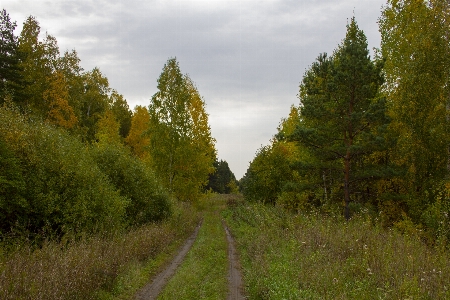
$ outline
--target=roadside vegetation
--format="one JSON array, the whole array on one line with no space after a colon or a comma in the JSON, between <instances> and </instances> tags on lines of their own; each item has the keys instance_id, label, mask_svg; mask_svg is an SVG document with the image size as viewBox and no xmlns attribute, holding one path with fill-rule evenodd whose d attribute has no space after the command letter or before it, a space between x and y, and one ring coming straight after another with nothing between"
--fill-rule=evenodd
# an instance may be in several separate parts
<instances>
[{"instance_id":1,"label":"roadside vegetation","mask_svg":"<svg viewBox=\"0 0 450 300\"><path fill-rule=\"evenodd\" d=\"M244 177L238 183L226 162L218 159L205 108L205 103L192 79L181 71L176 58L168 59L158 79L158 91L150 98L148 107L137 106L132 112L123 96L109 86L108 80L97 68L84 72L75 49L61 55L55 38L47 33L42 40L39 23L32 15L25 20L20 36L15 36L16 25L5 10L1 10L0 81L0 294L2 299L129 299L163 266L203 217L203 226L186 260L161 295L162 299L224 298L226 293L226 240L220 217L225 217L236 239L241 258L246 292L250 299L450 299L450 182L449 177L450 3L443 0L388 1L380 16L381 47L371 59L366 36L354 17L349 20L345 36L332 55L320 54L305 73L298 92L299 103L281 123L271 143L257 152ZM237 193L239 188L246 200L233 196L203 198L212 193Z\"/></svg>"},{"instance_id":2,"label":"roadside vegetation","mask_svg":"<svg viewBox=\"0 0 450 300\"><path fill-rule=\"evenodd\" d=\"M0 253L0 292L2 299L129 299L141 287L172 257L173 253L178 247L193 231L200 219L194 208L186 206L181 209L177 209L171 217L162 222L140 226L125 233L121 232L112 232L107 235L96 235L87 237L77 241L55 242L46 240L38 250L27 244L18 246L17 250Z\"/></svg>"},{"instance_id":3,"label":"roadside vegetation","mask_svg":"<svg viewBox=\"0 0 450 300\"><path fill-rule=\"evenodd\" d=\"M449 165L450 124L449 120L450 70L450 47L449 38L450 6L448 1L440 0L423 1L419 0L399 1L389 0L383 7L378 21L381 38L380 49L374 49L372 58L364 30L359 27L355 17L349 19L345 36L332 54L321 53L306 71L299 85L298 104L291 107L289 116L281 121L278 131L268 145L260 148L240 183L241 190L248 201L268 203L294 210L307 210L311 207L344 215L347 220L355 213L367 213L388 228L396 228L404 232L420 231L430 245L450 242L450 198Z\"/></svg>"},{"instance_id":4,"label":"roadside vegetation","mask_svg":"<svg viewBox=\"0 0 450 300\"><path fill-rule=\"evenodd\" d=\"M395 230L383 228L362 214L354 215L347 223L341 215L328 215L314 211L308 212L292 213L278 207L243 202L227 210L224 214L235 238L240 255L245 289L249 299L450 299L450 255L446 249L431 248L422 241L419 235L406 235Z\"/></svg>"}]
</instances>

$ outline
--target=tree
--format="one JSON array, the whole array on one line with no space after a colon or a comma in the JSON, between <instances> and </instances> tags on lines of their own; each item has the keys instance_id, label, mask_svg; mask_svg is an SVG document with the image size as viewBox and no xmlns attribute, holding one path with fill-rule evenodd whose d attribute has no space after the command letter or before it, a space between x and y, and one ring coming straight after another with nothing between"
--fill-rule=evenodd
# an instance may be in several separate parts
<instances>
[{"instance_id":1,"label":"tree","mask_svg":"<svg viewBox=\"0 0 450 300\"><path fill-rule=\"evenodd\" d=\"M83 136L88 141L94 141L97 128L97 123L105 112L109 107L109 95L110 89L108 80L101 72L98 68L94 68L94 69L83 74L83 89L80 106L81 114L79 120L83 131Z\"/></svg>"},{"instance_id":2,"label":"tree","mask_svg":"<svg viewBox=\"0 0 450 300\"><path fill-rule=\"evenodd\" d=\"M140 225L152 221L160 220L166 217L170 214L170 204L167 193L163 189L149 165L132 154L129 149L121 143L121 138L119 135L119 124L114 118L112 111L108 110L98 123L99 128L97 134L98 142L93 145L92 152L98 166L124 198L125 197L130 201L126 208L126 216L128 224L135 225Z\"/></svg>"},{"instance_id":3,"label":"tree","mask_svg":"<svg viewBox=\"0 0 450 300\"><path fill-rule=\"evenodd\" d=\"M11 22L9 15L4 8L0 13L0 104L3 103L6 96L19 100L23 97L22 92L22 79L19 66L18 39L14 34L14 31L16 27L16 22Z\"/></svg>"},{"instance_id":4,"label":"tree","mask_svg":"<svg viewBox=\"0 0 450 300\"><path fill-rule=\"evenodd\" d=\"M85 91L83 68L80 65L80 60L76 51L72 50L73 51L66 51L63 56L59 58L58 63L58 71L64 75L66 86L68 93L68 101L74 112L75 116L78 120L82 120L83 110L83 98Z\"/></svg>"},{"instance_id":5,"label":"tree","mask_svg":"<svg viewBox=\"0 0 450 300\"><path fill-rule=\"evenodd\" d=\"M215 169L215 172L209 175L208 183L205 188L207 190L211 189L214 192L222 194L228 194L232 192L232 184L237 185L237 181L227 162L223 160L218 161L216 160L213 165Z\"/></svg>"},{"instance_id":6,"label":"tree","mask_svg":"<svg viewBox=\"0 0 450 300\"><path fill-rule=\"evenodd\" d=\"M167 61L158 80L158 91L153 96L149 105L150 123L149 134L151 141L150 151L153 164L157 173L162 179L169 192L182 200L193 200L207 182L208 174L213 172L213 164L215 157L214 141L211 137L203 101L188 75L182 75L177 60L174 58Z\"/></svg>"},{"instance_id":7,"label":"tree","mask_svg":"<svg viewBox=\"0 0 450 300\"><path fill-rule=\"evenodd\" d=\"M123 139L127 137L129 133L131 125L132 112L130 110L126 100L124 99L123 95L119 94L116 90L113 90L110 96L111 110L119 124L119 131L120 135Z\"/></svg>"},{"instance_id":8,"label":"tree","mask_svg":"<svg viewBox=\"0 0 450 300\"><path fill-rule=\"evenodd\" d=\"M126 197L122 197L106 176L98 167L89 148L76 137L72 136L65 130L48 124L35 118L29 118L13 109L0 107L0 139L4 140L8 150L0 154L0 160L6 159L6 176L8 196L0 209L2 229L9 224L18 232L23 231L28 237L59 238L66 234L79 234L100 231L110 232L123 226L123 218L129 201ZM3 223L5 216L8 223Z\"/></svg>"},{"instance_id":9,"label":"tree","mask_svg":"<svg viewBox=\"0 0 450 300\"><path fill-rule=\"evenodd\" d=\"M415 0L411 1L389 1L383 11L379 22L382 39L381 51L386 60L384 71L386 78L384 91L387 95L389 115L393 118L391 133L399 139L391 158L397 165L405 168L405 175L398 178L406 189L407 214L415 221L420 223L423 214L438 197L439 186L448 174L450 137L449 133L450 73L450 45L449 41L450 5L448 1L440 0L423 1Z\"/></svg>"},{"instance_id":10,"label":"tree","mask_svg":"<svg viewBox=\"0 0 450 300\"><path fill-rule=\"evenodd\" d=\"M214 172L213 164L216 159L215 139L212 137L210 127L208 121L208 115L205 109L205 103L199 93L195 85L189 77L185 75L185 80L190 97L190 102L188 108L191 121L191 147L193 151L193 158L195 158L191 163L190 167L194 173L194 177L198 179L197 185L201 188L207 184L209 175Z\"/></svg>"},{"instance_id":11,"label":"tree","mask_svg":"<svg viewBox=\"0 0 450 300\"><path fill-rule=\"evenodd\" d=\"M48 88L48 79L56 69L59 56L59 51L55 37L46 34L44 41L39 41L40 29L39 23L33 16L29 16L23 25L23 28L18 40L18 49L20 57L20 66L22 75L24 82L24 103L19 103L22 107L26 107L42 117L47 115L49 104L43 98L43 94Z\"/></svg>"},{"instance_id":12,"label":"tree","mask_svg":"<svg viewBox=\"0 0 450 300\"><path fill-rule=\"evenodd\" d=\"M344 216L349 219L349 206L355 187L354 183L363 178L358 178L356 171L365 167L358 164L362 157L366 156L381 146L382 138L378 133L388 122L384 115L385 102L383 98L377 97L382 83L381 64L373 62L370 58L365 35L358 27L353 17L347 29L346 37L330 58L325 54L320 56L306 73L301 85L299 97L301 103L300 110L302 122L291 136L291 140L298 141L310 149L321 160L331 162L335 161L342 165L344 201ZM374 176L372 174L364 178Z\"/></svg>"},{"instance_id":13,"label":"tree","mask_svg":"<svg viewBox=\"0 0 450 300\"><path fill-rule=\"evenodd\" d=\"M140 106L135 106L131 121L131 125L129 133L124 142L130 147L133 154L141 159L145 161L149 161L150 157L149 150L150 142L150 138L148 134L150 123L150 116L148 111L146 107Z\"/></svg>"},{"instance_id":14,"label":"tree","mask_svg":"<svg viewBox=\"0 0 450 300\"><path fill-rule=\"evenodd\" d=\"M121 144L121 138L119 134L120 125L115 118L114 114L111 110L107 110L99 119L96 125L97 129L96 130L96 141L100 144L112 145L117 144Z\"/></svg>"},{"instance_id":15,"label":"tree","mask_svg":"<svg viewBox=\"0 0 450 300\"><path fill-rule=\"evenodd\" d=\"M43 97L44 101L48 103L49 109L47 116L47 121L58 126L68 129L74 128L78 121L74 113L73 108L69 104L69 95L66 83L64 76L61 72L57 71L53 75L48 77L49 83L49 88L43 93Z\"/></svg>"}]
</instances>

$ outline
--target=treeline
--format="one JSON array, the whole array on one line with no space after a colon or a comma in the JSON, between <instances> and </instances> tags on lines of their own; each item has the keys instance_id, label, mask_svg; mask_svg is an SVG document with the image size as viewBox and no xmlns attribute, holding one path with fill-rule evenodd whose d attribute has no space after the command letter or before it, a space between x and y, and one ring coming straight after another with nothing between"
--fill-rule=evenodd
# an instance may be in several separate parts
<instances>
[{"instance_id":1,"label":"treeline","mask_svg":"<svg viewBox=\"0 0 450 300\"><path fill-rule=\"evenodd\" d=\"M305 209L309 207L318 207L325 211L341 211L348 220L354 211L367 212L387 226L394 226L404 231L425 231L430 240L450 238L449 216L450 212L449 152L450 138L449 132L450 74L450 6L447 1L439 0L428 1L412 0L408 1L388 1L379 20L379 27L382 37L381 48L376 51L375 59L370 58L365 34L358 26L354 17L350 20L344 40L331 55L321 54L306 72L301 82L298 97L301 104L292 107L289 116L281 122L277 132L270 145L260 148L240 184L245 197L249 200L277 204L293 209Z\"/></svg>"},{"instance_id":2,"label":"treeline","mask_svg":"<svg viewBox=\"0 0 450 300\"><path fill-rule=\"evenodd\" d=\"M213 192L221 194L234 194L239 193L239 183L236 179L234 174L229 167L228 163L223 160L217 161L217 159L214 163L215 172L209 175L208 183L205 188L205 190L210 190Z\"/></svg>"},{"instance_id":3,"label":"treeline","mask_svg":"<svg viewBox=\"0 0 450 300\"><path fill-rule=\"evenodd\" d=\"M171 214L171 198L193 202L205 188L209 177L215 170L213 163L216 159L215 141L211 136L204 102L192 80L181 72L176 59L168 59L158 80L158 92L151 98L149 107L137 106L132 112L123 96L109 86L107 78L96 68L90 71L83 70L75 49L61 55L55 38L47 33L41 41L39 22L32 16L28 17L19 36L15 36L16 23L11 21L8 13L4 9L0 15L1 34L0 47L0 240L17 237L26 237L31 239L52 238L60 239L66 235L78 236L96 232L108 232L163 219Z\"/></svg>"}]
</instances>

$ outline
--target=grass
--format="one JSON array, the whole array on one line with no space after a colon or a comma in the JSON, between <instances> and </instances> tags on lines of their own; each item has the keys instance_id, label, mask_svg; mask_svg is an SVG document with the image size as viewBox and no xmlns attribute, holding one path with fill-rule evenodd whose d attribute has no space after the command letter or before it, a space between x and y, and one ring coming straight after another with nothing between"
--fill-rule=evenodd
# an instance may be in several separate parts
<instances>
[{"instance_id":1,"label":"grass","mask_svg":"<svg viewBox=\"0 0 450 300\"><path fill-rule=\"evenodd\" d=\"M374 226L372 222L361 217L355 217L347 223L340 217L323 216L317 213L291 214L280 208L257 205L238 205L224 213L235 237L240 254L246 291L250 299L450 299L450 252L433 249L423 243L418 237L402 235L395 231Z\"/></svg>"},{"instance_id":2,"label":"grass","mask_svg":"<svg viewBox=\"0 0 450 300\"><path fill-rule=\"evenodd\" d=\"M48 242L38 249L33 249L31 245L23 245L13 252L4 253L0 255L0 294L2 299L126 299L131 297L165 262L171 258L171 254L193 231L199 220L198 215L192 208L185 207L176 211L170 219L158 224L149 224L125 233L118 233L112 234L107 237L90 237L81 241L64 244L53 242Z\"/></svg>"},{"instance_id":3,"label":"grass","mask_svg":"<svg viewBox=\"0 0 450 300\"><path fill-rule=\"evenodd\" d=\"M228 272L227 249L227 245L225 233L220 212L225 208L225 200L219 196L213 196L209 199L205 200L201 206L204 207L203 222L196 240L194 244L176 273L171 279L160 295L158 299L226 299L228 288L227 276Z\"/></svg>"}]
</instances>

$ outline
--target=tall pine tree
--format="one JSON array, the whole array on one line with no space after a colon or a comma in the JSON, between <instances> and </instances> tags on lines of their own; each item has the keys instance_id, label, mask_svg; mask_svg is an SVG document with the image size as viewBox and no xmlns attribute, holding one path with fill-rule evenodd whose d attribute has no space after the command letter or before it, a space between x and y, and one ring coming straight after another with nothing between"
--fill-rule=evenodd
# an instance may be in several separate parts
<instances>
[{"instance_id":1,"label":"tall pine tree","mask_svg":"<svg viewBox=\"0 0 450 300\"><path fill-rule=\"evenodd\" d=\"M11 21L8 13L3 9L0 13L0 104L4 101L6 96L12 99L21 101L23 97L23 85L20 69L20 62L18 50L18 37L13 34L16 27L16 22Z\"/></svg>"},{"instance_id":2,"label":"tall pine tree","mask_svg":"<svg viewBox=\"0 0 450 300\"><path fill-rule=\"evenodd\" d=\"M322 54L307 72L300 86L300 103L301 123L293 133L292 139L298 141L308 147L320 161L328 161L336 168L341 168L338 174L343 185L344 213L347 220L350 216L349 205L356 191L356 183L361 180L373 178L375 174L367 174L362 158L377 150L381 145L380 127L386 124L384 99L377 97L382 81L381 66L370 59L366 38L362 30L358 28L356 21L353 17L347 27L346 37L330 58Z\"/></svg>"}]
</instances>

